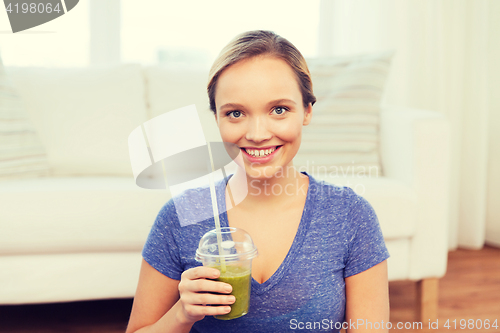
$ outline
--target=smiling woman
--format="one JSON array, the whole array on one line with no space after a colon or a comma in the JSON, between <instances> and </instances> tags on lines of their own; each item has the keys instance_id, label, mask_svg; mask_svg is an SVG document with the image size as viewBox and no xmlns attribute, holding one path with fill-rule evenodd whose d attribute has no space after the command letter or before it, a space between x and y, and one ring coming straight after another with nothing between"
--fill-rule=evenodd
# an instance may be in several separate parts
<instances>
[{"instance_id":1,"label":"smiling woman","mask_svg":"<svg viewBox=\"0 0 500 333\"><path fill-rule=\"evenodd\" d=\"M257 182L259 177L264 175L266 179L283 169L289 170L300 144L302 126L309 124L312 114L312 107L316 100L312 90L312 83L306 63L299 51L286 39L267 31L255 31L238 36L223 49L211 68L207 90L211 109L214 112L223 142L233 142L242 149L245 163L246 174ZM233 181L242 180L246 175L237 173ZM305 178L295 171L293 178ZM282 179L281 185L285 186L286 179Z\"/></svg>"},{"instance_id":2,"label":"smiling woman","mask_svg":"<svg viewBox=\"0 0 500 333\"><path fill-rule=\"evenodd\" d=\"M171 200L160 211L143 250L143 260L140 279L127 332L281 332L296 328L294 322L330 323L326 326L314 327L323 331L338 332L344 322L365 322L380 323L389 321L387 268L386 261L388 255L376 215L369 203L349 188L337 186L317 180L306 172L299 172L292 164L300 146L303 126L308 125L313 115L313 105L316 101L307 64L298 50L287 40L270 31L256 30L237 35L222 51L211 70L207 89L211 107L223 141L239 147L243 158L235 160L239 167L226 181L216 183L217 200L221 206L220 227L235 227L248 231L260 255L252 261L250 305L249 313L236 319L221 321L212 316L228 314L236 299L231 293L231 285L215 280L221 274L216 268L201 267L194 259L199 239L215 225L211 218L197 224L181 227L178 214ZM200 203L199 196L210 196L208 188L198 188L184 192L181 199L192 203L196 212L213 209ZM234 196L238 205L231 206ZM379 326L378 332L388 332Z\"/></svg>"},{"instance_id":3,"label":"smiling woman","mask_svg":"<svg viewBox=\"0 0 500 333\"><path fill-rule=\"evenodd\" d=\"M267 179L280 170L292 165L292 159L296 154L300 145L300 137L302 126L308 124L312 115L312 104L315 100L313 94L305 95L314 101L304 109L302 96L293 71L286 62L271 55L264 55L241 60L227 68L217 78L217 91L214 98L210 100L211 105L223 105L214 113L223 141L234 143L242 149L245 163L246 175L256 179L265 175ZM210 97L213 84L208 87Z\"/></svg>"}]
</instances>

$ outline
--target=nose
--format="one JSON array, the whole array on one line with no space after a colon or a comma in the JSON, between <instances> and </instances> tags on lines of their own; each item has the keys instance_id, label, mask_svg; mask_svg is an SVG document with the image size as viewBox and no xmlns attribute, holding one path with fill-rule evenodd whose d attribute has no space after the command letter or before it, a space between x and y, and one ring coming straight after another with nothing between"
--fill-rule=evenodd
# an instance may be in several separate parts
<instances>
[{"instance_id":1,"label":"nose","mask_svg":"<svg viewBox=\"0 0 500 333\"><path fill-rule=\"evenodd\" d=\"M264 142L272 138L272 133L268 129L268 125L265 117L257 116L253 116L250 120L247 127L246 136L245 135L246 140L255 142L257 143Z\"/></svg>"}]
</instances>

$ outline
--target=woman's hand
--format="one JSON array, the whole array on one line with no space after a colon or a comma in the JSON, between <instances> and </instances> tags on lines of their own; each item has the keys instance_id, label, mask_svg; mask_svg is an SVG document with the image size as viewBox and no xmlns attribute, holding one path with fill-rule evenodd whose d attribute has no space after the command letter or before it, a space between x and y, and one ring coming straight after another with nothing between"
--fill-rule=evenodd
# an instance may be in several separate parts
<instances>
[{"instance_id":1,"label":"woman's hand","mask_svg":"<svg viewBox=\"0 0 500 333\"><path fill-rule=\"evenodd\" d=\"M138 286L134 300L130 320L126 333L166 332L183 333L190 332L193 324L207 315L215 315L226 314L230 312L229 304L234 303L235 297L230 294L232 286L224 282L209 280L219 277L220 273L216 268L198 267L187 270L181 276L181 281L172 279L162 274L142 259L142 263ZM222 306L206 306L206 304L217 304ZM220 293L220 295L212 293Z\"/></svg>"},{"instance_id":2,"label":"woman's hand","mask_svg":"<svg viewBox=\"0 0 500 333\"><path fill-rule=\"evenodd\" d=\"M181 310L179 321L186 323L193 323L202 319L208 315L223 315L228 313L232 310L229 305L235 303L235 296L229 295L233 289L230 284L212 280L219 277L220 273L218 269L207 267L194 267L183 272L178 288L180 296ZM217 306L208 306L206 305L217 304Z\"/></svg>"}]
</instances>

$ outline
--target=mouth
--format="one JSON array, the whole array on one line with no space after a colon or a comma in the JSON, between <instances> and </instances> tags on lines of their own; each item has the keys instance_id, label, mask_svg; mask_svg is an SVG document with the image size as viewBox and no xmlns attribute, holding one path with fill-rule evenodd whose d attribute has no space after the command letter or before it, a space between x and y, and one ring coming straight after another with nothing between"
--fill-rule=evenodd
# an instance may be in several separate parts
<instances>
[{"instance_id":1,"label":"mouth","mask_svg":"<svg viewBox=\"0 0 500 333\"><path fill-rule=\"evenodd\" d=\"M280 146L275 146L263 148L241 148L241 150L245 152L248 155L254 158L263 158L267 157L271 155L283 145L278 145Z\"/></svg>"},{"instance_id":2,"label":"mouth","mask_svg":"<svg viewBox=\"0 0 500 333\"><path fill-rule=\"evenodd\" d=\"M272 162L275 158L279 157L280 152L283 145L274 146L260 147L259 148L253 147L242 147L240 148L245 158L246 163L254 164L263 166L267 165Z\"/></svg>"}]
</instances>

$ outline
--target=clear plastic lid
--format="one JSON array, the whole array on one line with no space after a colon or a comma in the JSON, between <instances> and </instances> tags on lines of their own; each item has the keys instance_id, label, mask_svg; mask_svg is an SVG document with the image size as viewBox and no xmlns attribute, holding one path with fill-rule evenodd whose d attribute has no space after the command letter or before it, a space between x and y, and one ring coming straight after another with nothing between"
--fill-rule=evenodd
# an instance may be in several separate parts
<instances>
[{"instance_id":1,"label":"clear plastic lid","mask_svg":"<svg viewBox=\"0 0 500 333\"><path fill-rule=\"evenodd\" d=\"M196 254L195 259L200 262L215 261L222 256L227 261L241 261L255 258L258 254L257 250L249 234L242 229L230 227L223 227L221 230L221 249L222 253L220 253L218 243L216 231L215 229L208 232L201 238Z\"/></svg>"}]
</instances>

